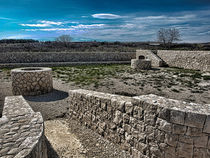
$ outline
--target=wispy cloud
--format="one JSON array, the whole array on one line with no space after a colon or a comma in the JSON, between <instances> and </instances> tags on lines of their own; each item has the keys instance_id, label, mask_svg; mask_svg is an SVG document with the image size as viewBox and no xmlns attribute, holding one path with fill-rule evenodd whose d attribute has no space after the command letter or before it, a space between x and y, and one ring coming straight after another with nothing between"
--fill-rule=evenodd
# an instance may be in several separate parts
<instances>
[{"instance_id":1,"label":"wispy cloud","mask_svg":"<svg viewBox=\"0 0 210 158\"><path fill-rule=\"evenodd\" d=\"M87 29L100 28L105 26L105 24L95 24L85 25L81 24L79 25L71 26L64 28L51 28L37 29L25 29L25 31L70 31L82 29Z\"/></svg>"},{"instance_id":2,"label":"wispy cloud","mask_svg":"<svg viewBox=\"0 0 210 158\"><path fill-rule=\"evenodd\" d=\"M63 24L63 22L48 21L44 20L40 20L40 22L39 20L37 24L20 24L21 26L34 27L49 27L54 25L58 25L58 26Z\"/></svg>"},{"instance_id":3,"label":"wispy cloud","mask_svg":"<svg viewBox=\"0 0 210 158\"><path fill-rule=\"evenodd\" d=\"M35 27L48 27L52 25L48 24L19 24L22 26Z\"/></svg>"},{"instance_id":4,"label":"wispy cloud","mask_svg":"<svg viewBox=\"0 0 210 158\"><path fill-rule=\"evenodd\" d=\"M16 35L11 35L3 37L3 39L27 39L32 37L29 35L18 34Z\"/></svg>"},{"instance_id":5,"label":"wispy cloud","mask_svg":"<svg viewBox=\"0 0 210 158\"><path fill-rule=\"evenodd\" d=\"M44 24L55 25L62 25L64 23L62 22L49 21L41 20L43 21L39 21Z\"/></svg>"},{"instance_id":6,"label":"wispy cloud","mask_svg":"<svg viewBox=\"0 0 210 158\"><path fill-rule=\"evenodd\" d=\"M0 20L13 20L10 18L4 17L0 17Z\"/></svg>"},{"instance_id":7,"label":"wispy cloud","mask_svg":"<svg viewBox=\"0 0 210 158\"><path fill-rule=\"evenodd\" d=\"M104 19L117 19L122 18L122 16L114 14L106 13L102 13L98 14L93 14L92 16L93 18Z\"/></svg>"}]
</instances>

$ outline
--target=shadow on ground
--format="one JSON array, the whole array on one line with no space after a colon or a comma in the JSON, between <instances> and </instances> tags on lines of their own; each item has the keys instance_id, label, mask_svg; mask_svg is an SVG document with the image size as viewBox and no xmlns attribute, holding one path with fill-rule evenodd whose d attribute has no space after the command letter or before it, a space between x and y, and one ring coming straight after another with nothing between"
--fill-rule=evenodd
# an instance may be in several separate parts
<instances>
[{"instance_id":1,"label":"shadow on ground","mask_svg":"<svg viewBox=\"0 0 210 158\"><path fill-rule=\"evenodd\" d=\"M29 101L38 102L50 102L55 101L62 100L68 97L68 93L66 92L55 89L53 89L53 91L49 93L37 96L24 96L25 99Z\"/></svg>"},{"instance_id":2,"label":"shadow on ground","mask_svg":"<svg viewBox=\"0 0 210 158\"><path fill-rule=\"evenodd\" d=\"M47 152L48 158L59 158L59 156L55 150L53 148L51 144L45 136L45 141L47 148Z\"/></svg>"}]
</instances>

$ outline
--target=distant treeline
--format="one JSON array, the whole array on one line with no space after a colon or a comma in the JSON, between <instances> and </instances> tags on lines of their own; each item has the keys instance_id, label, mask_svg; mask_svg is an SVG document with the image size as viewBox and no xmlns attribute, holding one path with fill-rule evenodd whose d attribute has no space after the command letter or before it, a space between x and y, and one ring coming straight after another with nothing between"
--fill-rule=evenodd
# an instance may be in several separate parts
<instances>
[{"instance_id":1,"label":"distant treeline","mask_svg":"<svg viewBox=\"0 0 210 158\"><path fill-rule=\"evenodd\" d=\"M135 52L137 48L138 49L148 49L155 50L162 49L183 50L210 50L210 43L193 43L195 44L186 43L172 44L169 48L165 48L164 45L158 43L150 42L58 42L52 41L42 42L34 40L31 40L19 39L17 40L0 40L0 52L64 52L116 52Z\"/></svg>"}]
</instances>

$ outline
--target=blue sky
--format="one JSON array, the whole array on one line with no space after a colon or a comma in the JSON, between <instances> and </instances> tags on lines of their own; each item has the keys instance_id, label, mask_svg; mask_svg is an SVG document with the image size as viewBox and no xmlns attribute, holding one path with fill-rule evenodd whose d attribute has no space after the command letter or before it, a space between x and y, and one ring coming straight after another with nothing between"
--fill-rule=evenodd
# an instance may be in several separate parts
<instances>
[{"instance_id":1,"label":"blue sky","mask_svg":"<svg viewBox=\"0 0 210 158\"><path fill-rule=\"evenodd\" d=\"M180 30L182 42L210 42L210 0L149 0L151 1L145 0L0 0L0 39L18 38L45 40L53 40L58 36L64 34L69 34L73 37L74 41L89 41L93 40L102 41L155 41L157 32L161 28L176 28Z\"/></svg>"}]
</instances>

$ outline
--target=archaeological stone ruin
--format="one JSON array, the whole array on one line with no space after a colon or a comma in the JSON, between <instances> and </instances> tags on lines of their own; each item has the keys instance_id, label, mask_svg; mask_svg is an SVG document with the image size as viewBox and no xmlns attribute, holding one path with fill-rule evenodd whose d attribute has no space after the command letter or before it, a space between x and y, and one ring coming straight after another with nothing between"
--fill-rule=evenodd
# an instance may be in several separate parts
<instances>
[{"instance_id":1,"label":"archaeological stone ruin","mask_svg":"<svg viewBox=\"0 0 210 158\"><path fill-rule=\"evenodd\" d=\"M19 68L11 70L12 86L12 90L14 95L18 95L31 96L43 94L51 92L53 89L52 73L51 75L52 70L51 68L35 67L28 67L26 68Z\"/></svg>"},{"instance_id":2,"label":"archaeological stone ruin","mask_svg":"<svg viewBox=\"0 0 210 158\"><path fill-rule=\"evenodd\" d=\"M67 115L69 120L74 119L78 120L81 124L86 126L101 135L108 140L121 146L122 149L126 151L134 158L210 158L210 104L196 104L157 96L152 94L132 97L129 97L80 89L76 90L69 90L68 106L69 106ZM4 105L2 117L0 119L0 158L48 158L44 131L44 122L41 113L33 111L31 107L21 95L25 96L30 95L38 95L51 92L53 88L52 76L50 68L34 67L14 69L11 71L13 92L15 96L6 97ZM137 50L136 54L132 53L123 56L114 54L102 54L96 57L99 58L104 57L100 60L118 61L123 60L123 62L132 60L132 67L136 69L149 69L152 67L159 67L167 65L172 67L176 67L206 71L210 71L210 52L204 51L198 51L197 54L192 51L183 51L161 50L156 51L146 50ZM1 66L12 64L20 64L24 58L19 59L19 63L15 63L7 54L2 54L5 56L5 60L0 59ZM34 62L41 61L41 58L46 55L44 61L48 63L51 59L45 54L38 53ZM52 58L61 62L65 61L65 54L71 60L71 55L64 53L62 58ZM96 60L96 58L92 59L89 57L87 61ZM54 56L61 56L55 52ZM23 54L29 58L29 54ZM83 57L79 56L76 60ZM5 63L2 62L7 60L9 61Z\"/></svg>"}]
</instances>

